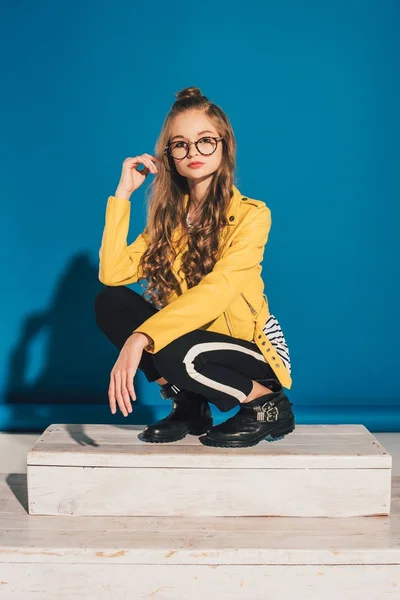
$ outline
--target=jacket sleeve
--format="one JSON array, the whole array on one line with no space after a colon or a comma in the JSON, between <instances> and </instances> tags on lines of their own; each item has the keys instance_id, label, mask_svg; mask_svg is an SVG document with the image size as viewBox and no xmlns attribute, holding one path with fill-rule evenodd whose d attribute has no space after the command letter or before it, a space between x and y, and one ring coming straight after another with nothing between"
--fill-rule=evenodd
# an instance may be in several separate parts
<instances>
[{"instance_id":1,"label":"jacket sleeve","mask_svg":"<svg viewBox=\"0 0 400 600\"><path fill-rule=\"evenodd\" d=\"M127 246L127 237L129 229L131 204L130 200L109 196L106 208L105 224L103 232L101 246L99 252L99 271L98 276L100 281L104 284L110 286L126 285L137 281L137 266L142 255L148 246L148 241L147 236L143 232L139 234L133 243Z\"/></svg>"},{"instance_id":2,"label":"jacket sleeve","mask_svg":"<svg viewBox=\"0 0 400 600\"><path fill-rule=\"evenodd\" d=\"M153 340L155 344L144 348L150 353L156 353L177 338L204 325L218 317L245 288L258 266L261 271L260 264L263 258L264 248L268 238L271 225L271 210L266 206L257 209L256 213L241 230L222 256L215 264L213 270L206 275L195 287L189 289L177 298L150 317L133 331L148 334Z\"/></svg>"}]
</instances>

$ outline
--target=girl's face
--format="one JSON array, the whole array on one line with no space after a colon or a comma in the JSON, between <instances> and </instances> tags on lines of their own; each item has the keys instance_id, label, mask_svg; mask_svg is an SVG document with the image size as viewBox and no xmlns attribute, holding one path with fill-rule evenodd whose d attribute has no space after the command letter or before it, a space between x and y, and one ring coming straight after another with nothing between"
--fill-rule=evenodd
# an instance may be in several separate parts
<instances>
[{"instance_id":1,"label":"girl's face","mask_svg":"<svg viewBox=\"0 0 400 600\"><path fill-rule=\"evenodd\" d=\"M214 142L210 137L220 137L218 132L212 123L206 116L204 112L192 109L178 115L174 119L171 128L169 142L174 142L175 149L174 152L185 154L182 149L185 145L181 142L194 142L202 138L204 138L199 147L205 151L212 149ZM211 154L207 155L203 155L196 147L194 143L189 146L188 155L184 158L172 158L179 174L189 179L196 180L204 179L214 173L218 168L222 159L222 147L223 141L218 141L215 151ZM193 162L199 162L204 163L196 168L188 166Z\"/></svg>"}]
</instances>

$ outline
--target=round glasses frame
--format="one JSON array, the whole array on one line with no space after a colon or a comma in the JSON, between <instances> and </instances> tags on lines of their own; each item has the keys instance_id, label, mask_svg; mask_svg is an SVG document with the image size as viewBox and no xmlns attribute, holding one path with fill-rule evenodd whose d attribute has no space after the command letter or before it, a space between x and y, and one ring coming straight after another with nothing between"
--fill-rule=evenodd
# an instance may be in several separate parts
<instances>
[{"instance_id":1,"label":"round glasses frame","mask_svg":"<svg viewBox=\"0 0 400 600\"><path fill-rule=\"evenodd\" d=\"M222 140L224 136L218 137L208 136L204 136L193 142L184 142L186 145L186 155L181 158L174 160L182 160L187 157L191 145L194 144L199 153L204 156L209 156L213 154L216 150L218 146L218 142ZM202 139L213 139L215 142L215 146L214 150L210 153L204 153L199 149L198 144ZM177 142L171 142L165 146L164 151L172 158L176 158L171 155L170 149L171 145Z\"/></svg>"}]
</instances>

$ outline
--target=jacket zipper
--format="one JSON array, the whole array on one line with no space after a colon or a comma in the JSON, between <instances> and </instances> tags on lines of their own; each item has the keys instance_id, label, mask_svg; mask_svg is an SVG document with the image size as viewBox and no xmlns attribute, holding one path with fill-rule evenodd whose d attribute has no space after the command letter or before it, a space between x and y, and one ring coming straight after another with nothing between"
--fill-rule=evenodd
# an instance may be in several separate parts
<instances>
[{"instance_id":1,"label":"jacket zipper","mask_svg":"<svg viewBox=\"0 0 400 600\"><path fill-rule=\"evenodd\" d=\"M251 304L245 297L243 293L241 293L241 295L249 307L253 315L256 315L257 313L257 312ZM233 335L226 312L224 312L224 315L227 326L231 336L233 336Z\"/></svg>"},{"instance_id":2,"label":"jacket zipper","mask_svg":"<svg viewBox=\"0 0 400 600\"><path fill-rule=\"evenodd\" d=\"M241 295L248 305L253 315L256 315L257 313L257 312L254 308L248 301L245 297L243 293L241 293Z\"/></svg>"}]
</instances>

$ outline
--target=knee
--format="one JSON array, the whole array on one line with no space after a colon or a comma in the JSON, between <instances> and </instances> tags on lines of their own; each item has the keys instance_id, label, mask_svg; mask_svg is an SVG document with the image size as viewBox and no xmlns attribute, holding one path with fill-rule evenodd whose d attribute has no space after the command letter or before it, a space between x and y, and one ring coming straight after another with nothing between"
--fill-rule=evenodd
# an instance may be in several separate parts
<instances>
[{"instance_id":1,"label":"knee","mask_svg":"<svg viewBox=\"0 0 400 600\"><path fill-rule=\"evenodd\" d=\"M185 367L186 357L187 353L190 348L190 346L183 337L174 340L165 346L156 353L152 355L154 365L158 371L160 373L166 378L173 378L177 371L178 370Z\"/></svg>"},{"instance_id":2,"label":"knee","mask_svg":"<svg viewBox=\"0 0 400 600\"><path fill-rule=\"evenodd\" d=\"M108 314L111 307L115 305L115 303L120 301L120 300L123 295L123 290L126 289L125 286L104 286L101 290L96 296L94 302L94 309L97 321L99 321L103 315Z\"/></svg>"},{"instance_id":3,"label":"knee","mask_svg":"<svg viewBox=\"0 0 400 600\"><path fill-rule=\"evenodd\" d=\"M181 357L177 353L174 342L170 343L156 353L152 355L153 359L153 363L156 369L161 373L169 372L171 367L173 368L181 362Z\"/></svg>"}]
</instances>

